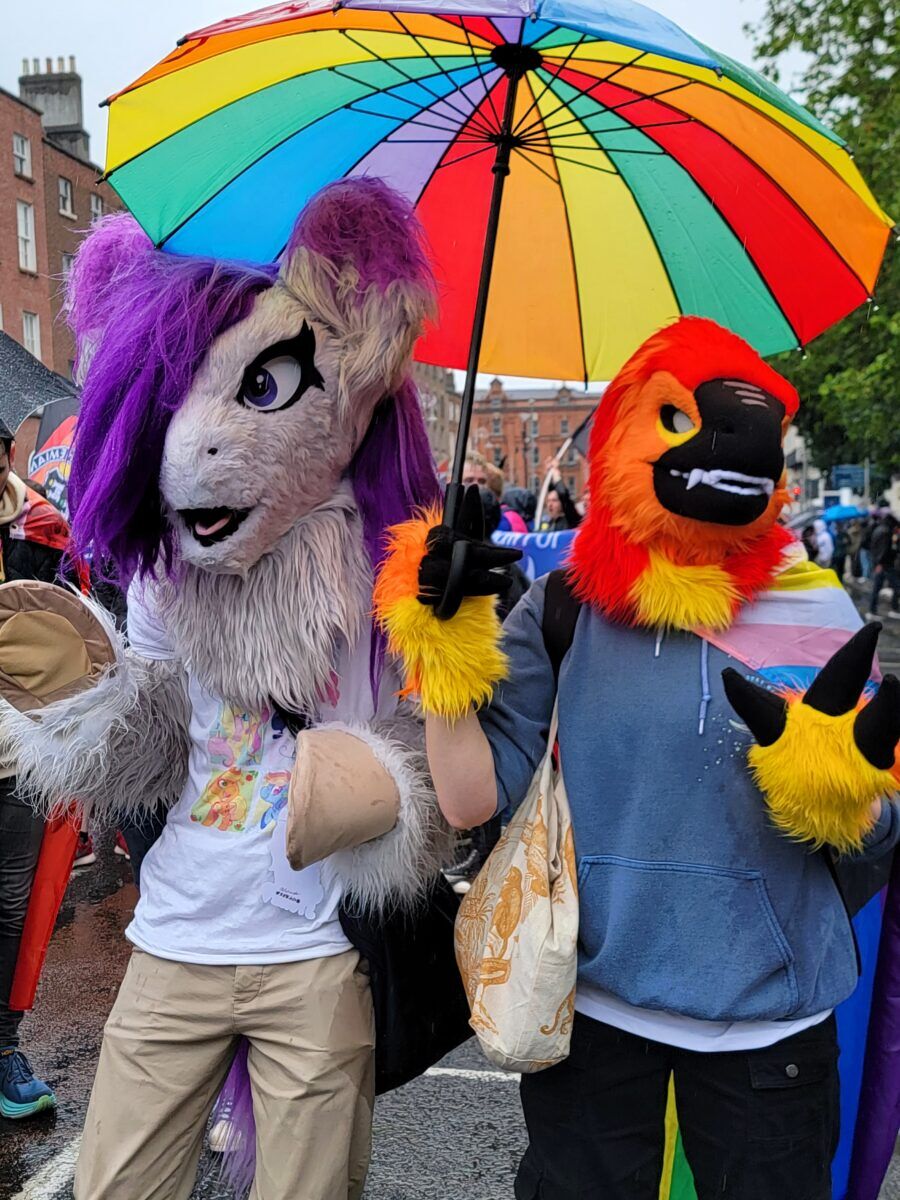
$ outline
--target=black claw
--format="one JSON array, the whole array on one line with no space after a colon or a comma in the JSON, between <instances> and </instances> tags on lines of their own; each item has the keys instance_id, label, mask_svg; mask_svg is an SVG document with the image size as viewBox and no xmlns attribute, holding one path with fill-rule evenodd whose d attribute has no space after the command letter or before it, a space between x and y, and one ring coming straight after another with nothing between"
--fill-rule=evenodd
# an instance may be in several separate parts
<instances>
[{"instance_id":1,"label":"black claw","mask_svg":"<svg viewBox=\"0 0 900 1200\"><path fill-rule=\"evenodd\" d=\"M483 541L485 536L484 511L479 490L476 485L470 485L465 491L461 508L457 532L478 542Z\"/></svg>"},{"instance_id":2,"label":"black claw","mask_svg":"<svg viewBox=\"0 0 900 1200\"><path fill-rule=\"evenodd\" d=\"M872 766L881 770L889 770L894 764L897 743L900 738L900 682L895 675L886 675L873 699L858 714L854 723L854 739L859 750Z\"/></svg>"},{"instance_id":3,"label":"black claw","mask_svg":"<svg viewBox=\"0 0 900 1200\"><path fill-rule=\"evenodd\" d=\"M854 709L871 674L878 636L882 627L880 623L874 622L863 627L838 650L822 668L804 696L803 702L828 716L839 716Z\"/></svg>"},{"instance_id":4,"label":"black claw","mask_svg":"<svg viewBox=\"0 0 900 1200\"><path fill-rule=\"evenodd\" d=\"M721 673L727 698L738 715L746 724L760 746L769 746L778 740L784 731L787 717L787 704L782 697L756 685L732 668L727 668Z\"/></svg>"}]
</instances>

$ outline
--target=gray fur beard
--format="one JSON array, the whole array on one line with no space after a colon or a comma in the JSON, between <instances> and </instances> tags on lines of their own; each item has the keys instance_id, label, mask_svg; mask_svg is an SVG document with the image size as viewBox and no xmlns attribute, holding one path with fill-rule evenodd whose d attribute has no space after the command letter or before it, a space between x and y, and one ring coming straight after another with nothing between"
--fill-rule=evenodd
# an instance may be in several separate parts
<instances>
[{"instance_id":1,"label":"gray fur beard","mask_svg":"<svg viewBox=\"0 0 900 1200\"><path fill-rule=\"evenodd\" d=\"M298 523L244 575L213 573L182 562L175 580L160 579L155 583L161 615L181 659L210 693L234 705L256 709L271 701L296 714L313 713L328 691L340 642L352 646L360 636L371 607L372 574L363 542L361 520L347 485Z\"/></svg>"}]
</instances>

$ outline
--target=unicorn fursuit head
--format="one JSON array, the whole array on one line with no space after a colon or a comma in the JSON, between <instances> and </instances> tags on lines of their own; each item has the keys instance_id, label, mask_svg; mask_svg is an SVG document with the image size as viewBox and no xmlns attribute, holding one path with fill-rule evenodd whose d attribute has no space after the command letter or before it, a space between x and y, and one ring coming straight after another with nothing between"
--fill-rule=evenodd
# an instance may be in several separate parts
<instances>
[{"instance_id":1,"label":"unicorn fursuit head","mask_svg":"<svg viewBox=\"0 0 900 1200\"><path fill-rule=\"evenodd\" d=\"M371 620L373 575L382 558L385 529L438 497L438 487L410 370L413 345L434 305L434 287L418 226L408 204L377 179L359 179L326 187L302 211L277 268L176 257L157 250L128 215L110 216L84 241L71 276L68 311L78 342L83 398L70 481L74 544L129 582L129 648L120 650L117 665L90 692L4 723L20 757L22 786L44 811L73 794L83 798L97 818L111 821L177 804L193 786L210 787L210 779L193 781L188 767L207 705L223 707L261 730L303 727L307 742L316 731L343 732L363 741L396 790L398 817L388 832L359 846L342 846L336 858L345 892L369 906L410 900L422 892L447 852L448 833L436 810L423 757L420 721L396 698L398 675ZM258 775L242 781L249 827L271 783L246 748L236 747L227 770ZM215 732L203 727L203 755L208 756ZM332 735L328 754L340 753Z\"/></svg>"}]
</instances>

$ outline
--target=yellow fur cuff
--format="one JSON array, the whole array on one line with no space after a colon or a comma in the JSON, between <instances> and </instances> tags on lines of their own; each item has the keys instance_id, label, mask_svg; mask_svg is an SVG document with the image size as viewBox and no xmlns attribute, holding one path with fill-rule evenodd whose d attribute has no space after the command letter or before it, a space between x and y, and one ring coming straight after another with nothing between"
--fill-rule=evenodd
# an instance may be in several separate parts
<instances>
[{"instance_id":1,"label":"yellow fur cuff","mask_svg":"<svg viewBox=\"0 0 900 1200\"><path fill-rule=\"evenodd\" d=\"M394 527L389 534L388 554L376 584L374 597L376 618L387 633L388 651L400 658L404 666L407 692L418 693L424 711L453 720L465 715L473 704L479 706L490 701L495 683L506 676L507 659L500 649L501 628L493 596L465 598L453 619L440 621L432 608L418 602L418 567L426 551L427 531L440 520L436 513Z\"/></svg>"},{"instance_id":2,"label":"yellow fur cuff","mask_svg":"<svg viewBox=\"0 0 900 1200\"><path fill-rule=\"evenodd\" d=\"M827 843L842 853L859 850L873 823L870 811L873 801L897 788L893 773L873 767L858 750L854 738L855 710L834 718L794 698L790 703L783 736L767 747L753 745L747 757L758 787L763 792L775 824L793 839L813 842L817 847Z\"/></svg>"}]
</instances>

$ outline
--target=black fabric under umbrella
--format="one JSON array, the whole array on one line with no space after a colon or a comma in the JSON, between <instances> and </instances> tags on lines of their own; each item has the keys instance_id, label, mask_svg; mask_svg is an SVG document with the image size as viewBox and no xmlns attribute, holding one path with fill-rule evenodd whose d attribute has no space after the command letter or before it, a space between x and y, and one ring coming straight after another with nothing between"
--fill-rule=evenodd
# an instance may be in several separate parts
<instances>
[{"instance_id":1,"label":"black fabric under umbrella","mask_svg":"<svg viewBox=\"0 0 900 1200\"><path fill-rule=\"evenodd\" d=\"M0 332L0 419L12 432L16 431L23 420L38 409L61 400L77 398L78 392L74 384L46 366L6 333Z\"/></svg>"}]
</instances>

